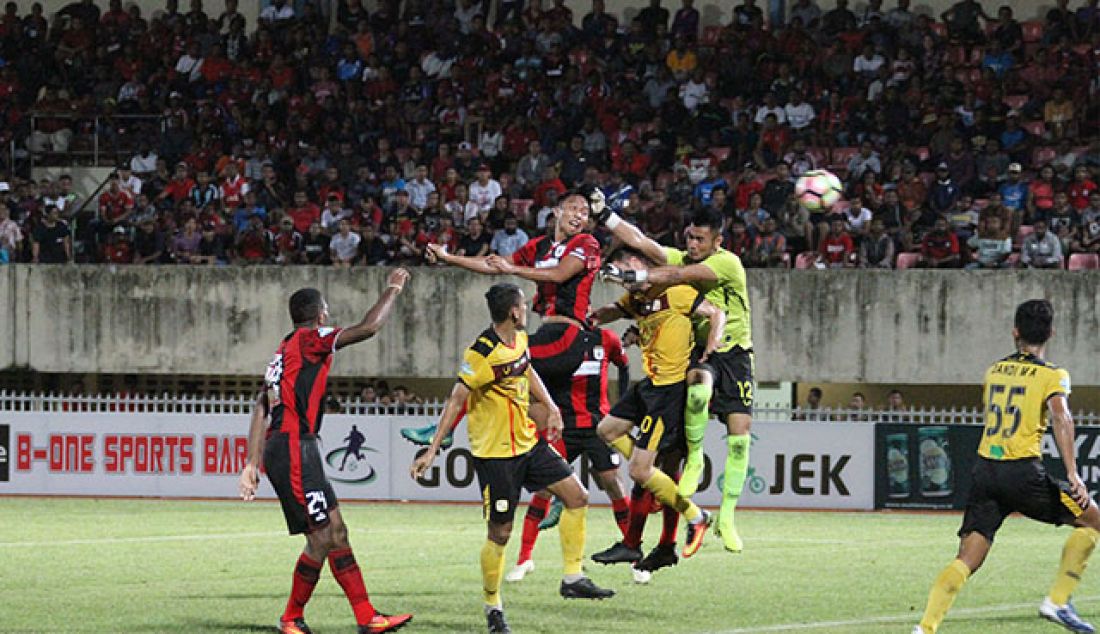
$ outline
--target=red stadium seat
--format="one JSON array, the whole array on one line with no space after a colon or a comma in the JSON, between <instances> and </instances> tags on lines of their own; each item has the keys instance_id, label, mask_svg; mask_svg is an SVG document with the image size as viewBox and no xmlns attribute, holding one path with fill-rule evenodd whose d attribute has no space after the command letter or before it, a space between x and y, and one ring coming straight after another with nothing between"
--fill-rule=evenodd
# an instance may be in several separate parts
<instances>
[{"instance_id":1,"label":"red stadium seat","mask_svg":"<svg viewBox=\"0 0 1100 634\"><path fill-rule=\"evenodd\" d=\"M980 67L983 60L985 51L982 47L977 47L977 46L971 49L969 57L966 62L968 66Z\"/></svg>"},{"instance_id":2,"label":"red stadium seat","mask_svg":"<svg viewBox=\"0 0 1100 634\"><path fill-rule=\"evenodd\" d=\"M829 169L834 171L841 170L846 170L850 159L859 153L859 148L855 147L841 147L832 149L831 158L829 165Z\"/></svg>"},{"instance_id":3,"label":"red stadium seat","mask_svg":"<svg viewBox=\"0 0 1100 634\"><path fill-rule=\"evenodd\" d=\"M1057 150L1052 147L1038 147L1034 149L1032 159L1032 164L1037 168L1053 160L1057 155Z\"/></svg>"},{"instance_id":4,"label":"red stadium seat","mask_svg":"<svg viewBox=\"0 0 1100 634\"><path fill-rule=\"evenodd\" d=\"M848 211L851 207L851 203L846 200L842 199L833 204L830 210L830 213L844 213Z\"/></svg>"},{"instance_id":5,"label":"red stadium seat","mask_svg":"<svg viewBox=\"0 0 1100 634\"><path fill-rule=\"evenodd\" d=\"M1012 253L1007 257L1005 261L1005 265L1010 268L1014 268L1019 265L1020 257L1019 253Z\"/></svg>"},{"instance_id":6,"label":"red stadium seat","mask_svg":"<svg viewBox=\"0 0 1100 634\"><path fill-rule=\"evenodd\" d=\"M967 52L965 47L956 45L948 47L943 56L945 63L949 63L955 66L960 66L965 65Z\"/></svg>"},{"instance_id":7,"label":"red stadium seat","mask_svg":"<svg viewBox=\"0 0 1100 634\"><path fill-rule=\"evenodd\" d=\"M806 153L812 157L817 168L821 168L828 163L829 152L827 148L816 146L808 147Z\"/></svg>"},{"instance_id":8,"label":"red stadium seat","mask_svg":"<svg viewBox=\"0 0 1100 634\"><path fill-rule=\"evenodd\" d=\"M948 34L947 26L943 23L939 22L932 22L930 26L935 35L941 38L946 38Z\"/></svg>"},{"instance_id":9,"label":"red stadium seat","mask_svg":"<svg viewBox=\"0 0 1100 634\"><path fill-rule=\"evenodd\" d=\"M1030 121L1022 124L1022 127L1030 134L1034 136L1041 137L1045 136L1046 130L1045 125L1043 121Z\"/></svg>"},{"instance_id":10,"label":"red stadium seat","mask_svg":"<svg viewBox=\"0 0 1100 634\"><path fill-rule=\"evenodd\" d=\"M1041 41L1043 34L1043 23L1040 21L1026 21L1021 23L1024 43L1036 43Z\"/></svg>"},{"instance_id":11,"label":"red stadium seat","mask_svg":"<svg viewBox=\"0 0 1100 634\"><path fill-rule=\"evenodd\" d=\"M795 269L804 270L814 268L814 264L817 258L817 254L811 251L807 251L798 254L795 261Z\"/></svg>"},{"instance_id":12,"label":"red stadium seat","mask_svg":"<svg viewBox=\"0 0 1100 634\"><path fill-rule=\"evenodd\" d=\"M588 64L588 50L583 48L578 48L569 53L569 59L572 65L582 67Z\"/></svg>"},{"instance_id":13,"label":"red stadium seat","mask_svg":"<svg viewBox=\"0 0 1100 634\"><path fill-rule=\"evenodd\" d=\"M970 84L976 84L981 81L982 77L982 73L981 69L976 67L968 68L967 78Z\"/></svg>"},{"instance_id":14,"label":"red stadium seat","mask_svg":"<svg viewBox=\"0 0 1100 634\"><path fill-rule=\"evenodd\" d=\"M974 199L974 207L980 211L981 210L988 206L989 200L985 198Z\"/></svg>"},{"instance_id":15,"label":"red stadium seat","mask_svg":"<svg viewBox=\"0 0 1100 634\"><path fill-rule=\"evenodd\" d=\"M1091 54L1093 50L1093 46L1091 44L1085 43L1083 44L1079 44L1072 47L1073 52L1079 57L1085 58L1087 59Z\"/></svg>"},{"instance_id":16,"label":"red stadium seat","mask_svg":"<svg viewBox=\"0 0 1100 634\"><path fill-rule=\"evenodd\" d=\"M1018 110L1024 107L1030 99L1028 95L1020 94L1013 95L1009 95L1004 98L1005 105L1014 110Z\"/></svg>"},{"instance_id":17,"label":"red stadium seat","mask_svg":"<svg viewBox=\"0 0 1100 634\"><path fill-rule=\"evenodd\" d=\"M1074 271L1081 270L1092 270L1100 268L1100 255L1089 253L1074 253L1069 256L1068 263L1068 270Z\"/></svg>"},{"instance_id":18,"label":"red stadium seat","mask_svg":"<svg viewBox=\"0 0 1100 634\"><path fill-rule=\"evenodd\" d=\"M897 255L896 268L898 270L917 268L922 261L922 257L921 253L903 252Z\"/></svg>"},{"instance_id":19,"label":"red stadium seat","mask_svg":"<svg viewBox=\"0 0 1100 634\"><path fill-rule=\"evenodd\" d=\"M926 146L921 146L914 149L914 151L919 161L924 162L929 160L930 156L930 149Z\"/></svg>"},{"instance_id":20,"label":"red stadium seat","mask_svg":"<svg viewBox=\"0 0 1100 634\"><path fill-rule=\"evenodd\" d=\"M710 152L715 158L720 163L726 161L731 151L731 148L723 146L724 147L714 147L710 148Z\"/></svg>"}]
</instances>

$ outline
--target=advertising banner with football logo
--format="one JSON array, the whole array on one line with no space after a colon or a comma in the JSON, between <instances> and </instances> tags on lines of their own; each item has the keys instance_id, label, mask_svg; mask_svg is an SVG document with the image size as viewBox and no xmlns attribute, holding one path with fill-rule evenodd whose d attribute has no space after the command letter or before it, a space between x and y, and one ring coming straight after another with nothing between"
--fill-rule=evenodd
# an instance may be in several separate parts
<instances>
[{"instance_id":1,"label":"advertising banner with football logo","mask_svg":"<svg viewBox=\"0 0 1100 634\"><path fill-rule=\"evenodd\" d=\"M0 414L0 494L235 498L237 494L237 477L247 458L248 415L17 412ZM743 506L807 508L871 508L873 501L873 428L869 424L803 423L759 423L754 426L749 473L742 497ZM419 417L328 415L324 420L319 440L325 471L340 499L479 501L480 493L465 430L460 423L452 446L443 451L427 474L413 481L408 467L421 449L400 437L400 428L425 424ZM723 426L712 421L706 439L707 466L696 500L711 507L720 504L727 445ZM596 504L609 501L592 477L588 460L582 456L573 466ZM269 498L275 496L265 478L257 495ZM625 465L618 461L624 490L630 489Z\"/></svg>"}]
</instances>

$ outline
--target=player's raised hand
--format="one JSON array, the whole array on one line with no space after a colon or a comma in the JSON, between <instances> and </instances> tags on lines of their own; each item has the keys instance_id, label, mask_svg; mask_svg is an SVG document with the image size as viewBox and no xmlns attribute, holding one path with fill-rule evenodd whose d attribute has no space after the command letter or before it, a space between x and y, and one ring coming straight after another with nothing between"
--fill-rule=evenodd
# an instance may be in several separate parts
<instances>
[{"instance_id":1,"label":"player's raised hand","mask_svg":"<svg viewBox=\"0 0 1100 634\"><path fill-rule=\"evenodd\" d=\"M425 248L425 256L428 262L434 264L444 261L444 257L447 253L445 245L430 243Z\"/></svg>"},{"instance_id":2,"label":"player's raised hand","mask_svg":"<svg viewBox=\"0 0 1100 634\"><path fill-rule=\"evenodd\" d=\"M412 479L417 480L430 468L434 462L436 452L429 448L415 458L410 468L410 472Z\"/></svg>"},{"instance_id":3,"label":"player's raised hand","mask_svg":"<svg viewBox=\"0 0 1100 634\"><path fill-rule=\"evenodd\" d=\"M390 272L387 278L387 288L393 287L400 291L402 291L405 285L411 276L410 272L404 268L397 268Z\"/></svg>"},{"instance_id":4,"label":"player's raised hand","mask_svg":"<svg viewBox=\"0 0 1100 634\"><path fill-rule=\"evenodd\" d=\"M624 348L628 348L634 345L638 345L640 342L640 332L636 325L631 325L622 335L621 341Z\"/></svg>"},{"instance_id":5,"label":"player's raised hand","mask_svg":"<svg viewBox=\"0 0 1100 634\"><path fill-rule=\"evenodd\" d=\"M487 264L501 274L511 274L515 272L515 267L509 259L496 254L494 254L487 257L486 262Z\"/></svg>"},{"instance_id":6,"label":"player's raised hand","mask_svg":"<svg viewBox=\"0 0 1100 634\"><path fill-rule=\"evenodd\" d=\"M599 225L604 225L611 215L613 210L607 205L604 193L597 187L593 187L586 197L588 202L591 215Z\"/></svg>"},{"instance_id":7,"label":"player's raised hand","mask_svg":"<svg viewBox=\"0 0 1100 634\"><path fill-rule=\"evenodd\" d=\"M553 443L560 439L562 436L564 425L560 410L555 407L548 411L546 422L546 437L548 442Z\"/></svg>"},{"instance_id":8,"label":"player's raised hand","mask_svg":"<svg viewBox=\"0 0 1100 634\"><path fill-rule=\"evenodd\" d=\"M255 495L258 485L259 476L258 471L254 465L250 464L246 464L241 473L239 479L239 494L243 500L248 501L255 499Z\"/></svg>"}]
</instances>

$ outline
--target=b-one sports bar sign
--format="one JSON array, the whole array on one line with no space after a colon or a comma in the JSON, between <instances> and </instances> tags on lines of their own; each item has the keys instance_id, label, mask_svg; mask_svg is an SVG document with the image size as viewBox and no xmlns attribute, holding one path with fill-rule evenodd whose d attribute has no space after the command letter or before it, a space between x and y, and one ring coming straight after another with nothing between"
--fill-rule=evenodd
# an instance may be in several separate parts
<instances>
[{"instance_id":1,"label":"b-one sports bar sign","mask_svg":"<svg viewBox=\"0 0 1100 634\"><path fill-rule=\"evenodd\" d=\"M143 413L0 413L0 494L185 497L236 497L237 477L246 459L249 416ZM874 503L874 430L868 424L791 422L755 424L749 474L740 500L743 506L805 508L871 509ZM441 453L432 469L418 481L410 478L408 468L420 449L400 437L401 427L424 425L425 419L414 417L326 415L321 436L322 454L327 475L342 499L478 501L479 491L463 422L455 435L455 445ZM712 421L706 437L707 468L696 501L716 507L721 499L721 475L726 459L724 427ZM608 501L592 479L587 461L582 458L575 465L594 502ZM265 478L258 493L262 497L274 497ZM629 491L625 465L619 476Z\"/></svg>"}]
</instances>

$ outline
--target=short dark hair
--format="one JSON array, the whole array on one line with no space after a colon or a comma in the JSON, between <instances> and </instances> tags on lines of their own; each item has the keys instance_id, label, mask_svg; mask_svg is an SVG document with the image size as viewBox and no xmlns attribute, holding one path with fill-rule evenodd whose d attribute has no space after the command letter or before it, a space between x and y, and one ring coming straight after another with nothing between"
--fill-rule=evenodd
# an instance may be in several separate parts
<instances>
[{"instance_id":1,"label":"short dark hair","mask_svg":"<svg viewBox=\"0 0 1100 634\"><path fill-rule=\"evenodd\" d=\"M632 247L623 245L613 251L608 259L611 262L622 261L630 257L635 257L644 262L648 263L652 263L650 259L641 251Z\"/></svg>"},{"instance_id":2,"label":"short dark hair","mask_svg":"<svg viewBox=\"0 0 1100 634\"><path fill-rule=\"evenodd\" d=\"M1046 343L1052 335L1053 329L1053 308L1051 303L1044 299L1033 299L1020 304L1016 310L1014 324L1022 341L1034 345L1041 345Z\"/></svg>"},{"instance_id":3,"label":"short dark hair","mask_svg":"<svg viewBox=\"0 0 1100 634\"><path fill-rule=\"evenodd\" d=\"M717 232L721 232L724 222L724 218L720 211L714 209L709 207L705 207L698 210L691 216L689 225L699 228L709 228Z\"/></svg>"},{"instance_id":4,"label":"short dark hair","mask_svg":"<svg viewBox=\"0 0 1100 634\"><path fill-rule=\"evenodd\" d=\"M320 291L314 288L304 288L292 293L289 302L289 310L292 321L297 325L310 323L316 320L323 310L323 299Z\"/></svg>"},{"instance_id":5,"label":"short dark hair","mask_svg":"<svg viewBox=\"0 0 1100 634\"><path fill-rule=\"evenodd\" d=\"M499 283L492 286L485 294L492 321L497 324L504 322L509 318L511 311L520 301L521 291L517 285L510 283Z\"/></svg>"},{"instance_id":6,"label":"short dark hair","mask_svg":"<svg viewBox=\"0 0 1100 634\"><path fill-rule=\"evenodd\" d=\"M819 397L823 396L823 392L821 388L817 387L812 387L809 391L810 396L811 395L815 395Z\"/></svg>"}]
</instances>

